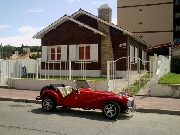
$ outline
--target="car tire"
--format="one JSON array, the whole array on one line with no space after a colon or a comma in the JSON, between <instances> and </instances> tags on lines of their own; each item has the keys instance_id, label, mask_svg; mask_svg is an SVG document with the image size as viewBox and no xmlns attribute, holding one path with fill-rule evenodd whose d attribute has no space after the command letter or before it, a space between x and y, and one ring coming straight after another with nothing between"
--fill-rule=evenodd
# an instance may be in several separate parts
<instances>
[{"instance_id":1,"label":"car tire","mask_svg":"<svg viewBox=\"0 0 180 135\"><path fill-rule=\"evenodd\" d=\"M112 101L108 101L110 102L105 103L102 110L103 115L108 119L114 120L115 119L119 116L120 112L120 107L117 102Z\"/></svg>"},{"instance_id":2,"label":"car tire","mask_svg":"<svg viewBox=\"0 0 180 135\"><path fill-rule=\"evenodd\" d=\"M43 110L47 112L51 112L55 110L56 108L56 103L54 99L55 98L49 97L44 97L42 101L42 106Z\"/></svg>"}]
</instances>

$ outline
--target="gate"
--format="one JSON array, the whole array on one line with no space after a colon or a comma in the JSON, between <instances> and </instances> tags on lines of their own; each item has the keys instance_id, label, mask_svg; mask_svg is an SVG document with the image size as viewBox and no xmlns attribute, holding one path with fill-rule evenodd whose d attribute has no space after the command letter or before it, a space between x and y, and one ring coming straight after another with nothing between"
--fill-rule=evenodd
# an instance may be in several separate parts
<instances>
[{"instance_id":1,"label":"gate","mask_svg":"<svg viewBox=\"0 0 180 135\"><path fill-rule=\"evenodd\" d=\"M107 64L107 77L109 89L107 90L112 91L118 93L124 93L132 91L134 89L139 89L141 88L141 84L142 82L147 83L145 88L149 88L150 86L150 80L152 76L151 65L151 61L144 61L141 59L140 58L127 56L128 57L123 57L118 59L114 61L108 61ZM127 70L125 71L120 70L122 63L122 62L126 62ZM144 78L143 80L142 76L146 74L148 71L149 73L149 78ZM132 62L130 62L132 58L133 60L137 62L136 63ZM132 69L133 66L131 65L136 65L133 67L136 67L136 70ZM148 66L149 64L149 71L147 70ZM141 70L142 68L143 66L143 71ZM134 84L134 83L136 83L135 87ZM148 90L146 89L146 91L150 91ZM120 62L121 64L120 66Z\"/></svg>"}]
</instances>

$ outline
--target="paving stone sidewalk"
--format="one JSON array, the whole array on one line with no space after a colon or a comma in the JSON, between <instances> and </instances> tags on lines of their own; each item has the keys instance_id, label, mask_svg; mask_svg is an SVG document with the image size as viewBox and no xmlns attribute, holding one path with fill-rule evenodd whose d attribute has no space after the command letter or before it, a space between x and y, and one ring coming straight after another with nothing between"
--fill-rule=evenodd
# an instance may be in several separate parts
<instances>
[{"instance_id":1,"label":"paving stone sidewalk","mask_svg":"<svg viewBox=\"0 0 180 135\"><path fill-rule=\"evenodd\" d=\"M149 113L160 113L165 114L180 115L180 99L178 98L157 97L143 96L134 96L136 107L136 111L140 112ZM37 104L41 103L37 101L36 102L35 97L38 96L40 91L38 89L37 91L33 90L21 90L4 88L0 88L0 100L3 101L14 101L34 103L39 103Z\"/></svg>"}]
</instances>

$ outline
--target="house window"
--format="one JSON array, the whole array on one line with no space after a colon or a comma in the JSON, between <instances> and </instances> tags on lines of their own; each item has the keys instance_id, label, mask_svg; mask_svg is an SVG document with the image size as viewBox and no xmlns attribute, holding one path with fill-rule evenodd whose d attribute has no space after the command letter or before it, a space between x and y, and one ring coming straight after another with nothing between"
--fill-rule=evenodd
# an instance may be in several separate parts
<instances>
[{"instance_id":1,"label":"house window","mask_svg":"<svg viewBox=\"0 0 180 135\"><path fill-rule=\"evenodd\" d=\"M175 13L175 18L180 18L180 13Z\"/></svg>"},{"instance_id":2,"label":"house window","mask_svg":"<svg viewBox=\"0 0 180 135\"><path fill-rule=\"evenodd\" d=\"M61 60L61 47L50 47L50 60L53 60L51 61L56 60Z\"/></svg>"},{"instance_id":3,"label":"house window","mask_svg":"<svg viewBox=\"0 0 180 135\"><path fill-rule=\"evenodd\" d=\"M138 36L141 38L143 38L143 36Z\"/></svg>"},{"instance_id":4,"label":"house window","mask_svg":"<svg viewBox=\"0 0 180 135\"><path fill-rule=\"evenodd\" d=\"M180 31L180 26L176 26L175 32L176 31Z\"/></svg>"},{"instance_id":5,"label":"house window","mask_svg":"<svg viewBox=\"0 0 180 135\"><path fill-rule=\"evenodd\" d=\"M174 42L180 42L180 38L176 38L175 37Z\"/></svg>"},{"instance_id":6,"label":"house window","mask_svg":"<svg viewBox=\"0 0 180 135\"><path fill-rule=\"evenodd\" d=\"M180 0L176 0L175 6L176 5L180 5Z\"/></svg>"},{"instance_id":7,"label":"house window","mask_svg":"<svg viewBox=\"0 0 180 135\"><path fill-rule=\"evenodd\" d=\"M90 46L80 46L79 49L79 60L90 60Z\"/></svg>"},{"instance_id":8,"label":"house window","mask_svg":"<svg viewBox=\"0 0 180 135\"><path fill-rule=\"evenodd\" d=\"M139 24L142 24L142 22L139 22Z\"/></svg>"},{"instance_id":9,"label":"house window","mask_svg":"<svg viewBox=\"0 0 180 135\"><path fill-rule=\"evenodd\" d=\"M142 11L142 9L139 9L139 11Z\"/></svg>"}]
</instances>

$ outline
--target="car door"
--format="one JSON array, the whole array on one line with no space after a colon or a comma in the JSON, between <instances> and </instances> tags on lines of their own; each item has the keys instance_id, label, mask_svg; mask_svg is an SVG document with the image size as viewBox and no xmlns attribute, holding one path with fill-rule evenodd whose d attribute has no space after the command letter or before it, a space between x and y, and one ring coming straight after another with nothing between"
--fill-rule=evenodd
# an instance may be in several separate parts
<instances>
[{"instance_id":1,"label":"car door","mask_svg":"<svg viewBox=\"0 0 180 135\"><path fill-rule=\"evenodd\" d=\"M87 88L80 88L78 92L76 94L75 99L75 103L77 107L84 108L88 108L91 103L92 98L91 95L91 89Z\"/></svg>"},{"instance_id":2,"label":"car door","mask_svg":"<svg viewBox=\"0 0 180 135\"><path fill-rule=\"evenodd\" d=\"M62 97L61 102L62 106L71 107L76 107L76 99L77 93L75 89L74 91L73 91L68 95L64 97Z\"/></svg>"}]
</instances>

